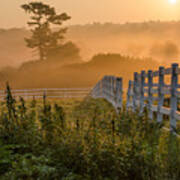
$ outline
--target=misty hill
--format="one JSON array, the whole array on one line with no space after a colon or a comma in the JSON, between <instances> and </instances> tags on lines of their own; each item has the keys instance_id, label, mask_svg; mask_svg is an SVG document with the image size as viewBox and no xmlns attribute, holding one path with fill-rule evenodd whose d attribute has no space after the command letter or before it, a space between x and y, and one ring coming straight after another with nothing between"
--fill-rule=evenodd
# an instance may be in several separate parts
<instances>
[{"instance_id":1,"label":"misty hill","mask_svg":"<svg viewBox=\"0 0 180 180\"><path fill-rule=\"evenodd\" d=\"M142 58L147 57L151 57L161 62L168 62L177 61L179 58L179 48L180 33L179 35L180 27L180 21L176 22L162 22L157 21L157 22L132 23L120 24L115 24L107 23L103 24L97 23L86 25L80 25L70 26L67 34L66 35L66 41L70 40L76 44L80 49L80 56L86 61L87 61L96 54L101 53L119 53L123 55L137 57ZM1 29L0 32L0 68L8 65L15 66L20 66L21 62L26 62L30 60L37 59L37 52L33 51L25 47L24 37L28 37L30 34L28 30L15 28L7 30Z\"/></svg>"},{"instance_id":2,"label":"misty hill","mask_svg":"<svg viewBox=\"0 0 180 180\"><path fill-rule=\"evenodd\" d=\"M176 22L175 21L169 22L164 22L156 21L158 22L151 21L153 22L134 23L118 24L106 23L104 24L96 23L88 25L83 25L71 26L69 30L68 37L78 44L81 50L81 54L87 59L95 54L102 52L119 53L124 55L128 55L138 57L151 57L159 61L167 63L178 60L179 56L179 43L180 37L179 33L180 29L180 21Z\"/></svg>"},{"instance_id":3,"label":"misty hill","mask_svg":"<svg viewBox=\"0 0 180 180\"><path fill-rule=\"evenodd\" d=\"M13 68L5 69L0 72L1 81L1 87L4 86L6 81L9 81L13 88L40 88L45 87L43 88L50 87L90 87L92 86L105 75L114 75L119 76L124 78L125 87L129 79L133 77L133 72L138 71L152 69L158 69L159 64L151 59L139 59L126 56L123 56L119 54L100 54L95 56L88 62L70 64L70 65L59 66L58 63L50 64L42 61L38 63L38 67L36 63L31 63L31 66L24 65L17 69Z\"/></svg>"}]
</instances>

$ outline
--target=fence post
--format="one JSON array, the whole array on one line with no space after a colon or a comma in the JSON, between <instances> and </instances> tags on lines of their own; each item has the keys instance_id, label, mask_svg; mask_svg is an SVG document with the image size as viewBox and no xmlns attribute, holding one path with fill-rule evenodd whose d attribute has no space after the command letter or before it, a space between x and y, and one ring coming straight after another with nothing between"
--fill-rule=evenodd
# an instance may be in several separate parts
<instances>
[{"instance_id":1,"label":"fence post","mask_svg":"<svg viewBox=\"0 0 180 180\"><path fill-rule=\"evenodd\" d=\"M101 79L100 82L100 98L103 98L103 79Z\"/></svg>"},{"instance_id":2,"label":"fence post","mask_svg":"<svg viewBox=\"0 0 180 180\"><path fill-rule=\"evenodd\" d=\"M100 94L100 82L98 82L98 84L97 88L98 86L97 91L97 98L99 98Z\"/></svg>"},{"instance_id":3,"label":"fence post","mask_svg":"<svg viewBox=\"0 0 180 180\"><path fill-rule=\"evenodd\" d=\"M107 99L106 98L106 86L107 80L107 76L104 76L103 80L102 81L102 88L103 98Z\"/></svg>"},{"instance_id":4,"label":"fence post","mask_svg":"<svg viewBox=\"0 0 180 180\"><path fill-rule=\"evenodd\" d=\"M111 88L110 84L111 86L111 81L110 76L107 76L106 85L106 100L110 101Z\"/></svg>"},{"instance_id":5,"label":"fence post","mask_svg":"<svg viewBox=\"0 0 180 180\"><path fill-rule=\"evenodd\" d=\"M101 80L101 98L104 98L103 90L104 86L104 76Z\"/></svg>"},{"instance_id":6,"label":"fence post","mask_svg":"<svg viewBox=\"0 0 180 180\"><path fill-rule=\"evenodd\" d=\"M105 94L106 86L106 76L104 76L102 80L102 95L105 100L106 98L106 92Z\"/></svg>"},{"instance_id":7,"label":"fence post","mask_svg":"<svg viewBox=\"0 0 180 180\"><path fill-rule=\"evenodd\" d=\"M94 93L94 98L97 98L98 94L98 83L95 85L94 91L93 95Z\"/></svg>"},{"instance_id":8,"label":"fence post","mask_svg":"<svg viewBox=\"0 0 180 180\"><path fill-rule=\"evenodd\" d=\"M105 94L105 99L108 100L108 83L109 79L107 75L105 78L105 90L104 88Z\"/></svg>"},{"instance_id":9,"label":"fence post","mask_svg":"<svg viewBox=\"0 0 180 180\"><path fill-rule=\"evenodd\" d=\"M137 109L137 96L138 92L137 94L138 82L138 74L136 71L134 74L134 78L133 91L133 111L134 113Z\"/></svg>"},{"instance_id":10,"label":"fence post","mask_svg":"<svg viewBox=\"0 0 180 180\"><path fill-rule=\"evenodd\" d=\"M122 110L123 106L123 80L124 79L120 78L119 79L120 83L119 81L120 85L119 96L120 107Z\"/></svg>"},{"instance_id":11,"label":"fence post","mask_svg":"<svg viewBox=\"0 0 180 180\"><path fill-rule=\"evenodd\" d=\"M148 113L149 111L148 116L150 120L153 120L153 113L152 109L153 101L153 95L152 91L153 85L153 74L152 70L149 70L148 73Z\"/></svg>"},{"instance_id":12,"label":"fence post","mask_svg":"<svg viewBox=\"0 0 180 180\"><path fill-rule=\"evenodd\" d=\"M95 87L92 89L91 94L92 98L95 98L95 90L96 84Z\"/></svg>"},{"instance_id":13,"label":"fence post","mask_svg":"<svg viewBox=\"0 0 180 180\"><path fill-rule=\"evenodd\" d=\"M170 108L171 109L170 116L170 131L172 132L176 132L176 121L175 114L177 110L177 99L176 92L178 85L178 64L172 64L172 68L171 81L171 93Z\"/></svg>"},{"instance_id":14,"label":"fence post","mask_svg":"<svg viewBox=\"0 0 180 180\"><path fill-rule=\"evenodd\" d=\"M123 86L122 83L122 78L116 78L116 109L119 110L117 111L122 110L122 96L123 92L122 87Z\"/></svg>"},{"instance_id":15,"label":"fence post","mask_svg":"<svg viewBox=\"0 0 180 180\"><path fill-rule=\"evenodd\" d=\"M101 82L99 80L98 85L98 98L100 98L101 94Z\"/></svg>"},{"instance_id":16,"label":"fence post","mask_svg":"<svg viewBox=\"0 0 180 180\"><path fill-rule=\"evenodd\" d=\"M116 79L113 75L112 77L112 103L115 108L116 106L116 88L117 84Z\"/></svg>"},{"instance_id":17,"label":"fence post","mask_svg":"<svg viewBox=\"0 0 180 180\"><path fill-rule=\"evenodd\" d=\"M133 95L132 94L132 82L130 79L128 87L127 96L126 109L128 111L131 105L131 99Z\"/></svg>"},{"instance_id":18,"label":"fence post","mask_svg":"<svg viewBox=\"0 0 180 180\"><path fill-rule=\"evenodd\" d=\"M97 94L98 84L98 82L95 87L94 94L95 92L95 98L97 98Z\"/></svg>"},{"instance_id":19,"label":"fence post","mask_svg":"<svg viewBox=\"0 0 180 180\"><path fill-rule=\"evenodd\" d=\"M95 94L96 84L95 86L92 90L91 94L93 98L95 98Z\"/></svg>"},{"instance_id":20,"label":"fence post","mask_svg":"<svg viewBox=\"0 0 180 180\"><path fill-rule=\"evenodd\" d=\"M113 80L112 76L109 76L109 89L110 87L109 91L110 89L110 94L109 99L112 104L113 90L114 92L113 87Z\"/></svg>"},{"instance_id":21,"label":"fence post","mask_svg":"<svg viewBox=\"0 0 180 180\"><path fill-rule=\"evenodd\" d=\"M145 78L146 72L145 71L141 71L141 77L140 92L140 108L139 115L141 115L142 117L144 110L144 104L145 106L144 99L144 92L145 82Z\"/></svg>"},{"instance_id":22,"label":"fence post","mask_svg":"<svg viewBox=\"0 0 180 180\"><path fill-rule=\"evenodd\" d=\"M161 107L163 106L164 100L164 95L163 91L164 85L164 67L160 67L159 70L159 76L158 91L158 101L157 116L157 121L158 123L162 123L163 118L163 114L161 112Z\"/></svg>"}]
</instances>

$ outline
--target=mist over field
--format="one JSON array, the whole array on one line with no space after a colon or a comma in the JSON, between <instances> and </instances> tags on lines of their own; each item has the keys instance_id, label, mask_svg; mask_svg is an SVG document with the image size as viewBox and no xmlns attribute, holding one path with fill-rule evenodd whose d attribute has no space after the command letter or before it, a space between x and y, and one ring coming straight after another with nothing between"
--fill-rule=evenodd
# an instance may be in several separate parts
<instances>
[{"instance_id":1,"label":"mist over field","mask_svg":"<svg viewBox=\"0 0 180 180\"><path fill-rule=\"evenodd\" d=\"M179 57L179 45L178 43L180 39L179 30L180 26L180 22L176 21L168 22L151 21L153 22L135 23L118 24L104 23L106 24L97 23L86 25L76 25L68 27L69 28L66 35L66 40L72 40L80 49L80 54L84 61L88 61L94 55L100 53L119 53L123 55L128 55L138 57L151 57L155 59L160 62L165 62L169 63ZM9 65L18 66L23 62L31 60L35 58L38 52L33 52L25 46L24 38L30 36L30 32L25 29L19 29L15 28L13 29L0 29L0 42L1 52L0 50L1 67Z\"/></svg>"},{"instance_id":2,"label":"mist over field","mask_svg":"<svg viewBox=\"0 0 180 180\"><path fill-rule=\"evenodd\" d=\"M0 50L1 86L4 86L4 82L9 81L14 88L31 87L75 87L92 86L102 77L107 74L111 74L124 77L125 84L127 84L128 79L132 78L133 72L142 70L143 69L147 70L150 68L157 69L160 64L167 65L173 62L178 62L180 51L179 43L180 37L179 33L180 23L179 21L162 22L158 21L149 21L151 22L118 24L107 23L103 24L98 23L83 25L75 25L68 27L68 30L64 40L65 46L60 50L59 54L48 60L44 61L38 61L38 52L31 49L27 48L23 38L31 36L31 33L26 29L20 29L16 28L12 29L0 29ZM127 67L126 72L123 70Z\"/></svg>"},{"instance_id":3,"label":"mist over field","mask_svg":"<svg viewBox=\"0 0 180 180\"><path fill-rule=\"evenodd\" d=\"M180 22L169 22L151 21L153 22L133 23L120 24L104 23L106 24L95 23L90 25L80 26L72 26L69 30L67 36L71 39L76 43L77 43L81 50L81 55L87 59L97 53L102 52L119 53L123 55L128 55L134 57L151 57L159 62L166 63L170 63L175 60L179 59L179 42L180 36L179 34Z\"/></svg>"},{"instance_id":4,"label":"mist over field","mask_svg":"<svg viewBox=\"0 0 180 180\"><path fill-rule=\"evenodd\" d=\"M180 122L180 77L180 0L68 0L2 0L0 7L0 180L89 180L180 180Z\"/></svg>"}]
</instances>

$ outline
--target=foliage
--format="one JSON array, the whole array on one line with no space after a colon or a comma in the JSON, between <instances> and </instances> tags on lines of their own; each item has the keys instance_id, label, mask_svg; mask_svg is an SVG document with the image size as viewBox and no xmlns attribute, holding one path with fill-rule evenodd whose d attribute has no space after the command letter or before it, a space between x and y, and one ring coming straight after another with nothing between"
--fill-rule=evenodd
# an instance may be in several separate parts
<instances>
[{"instance_id":1,"label":"foliage","mask_svg":"<svg viewBox=\"0 0 180 180\"><path fill-rule=\"evenodd\" d=\"M59 41L63 39L67 29L65 28L61 28L56 31L52 30L52 29L50 25L55 25L59 27L61 27L62 23L70 18L66 13L58 14L56 12L54 8L48 5L41 2L30 2L30 3L22 5L22 10L23 8L27 14L33 15L29 18L32 20L28 22L28 25L34 29L31 29L32 34L31 38L26 38L27 46L30 48L38 48L40 59L41 60L47 59L47 58L51 52L56 50L60 47L59 42Z\"/></svg>"},{"instance_id":2,"label":"foliage","mask_svg":"<svg viewBox=\"0 0 180 180\"><path fill-rule=\"evenodd\" d=\"M180 150L180 142L177 137L162 130L160 126L155 122L149 121L145 114L142 118L135 113L123 111L117 115L112 105L102 99L96 100L87 98L83 101L60 101L56 102L48 100L45 95L42 102L34 99L31 101L25 101L21 98L15 101L11 93L9 86L7 86L7 97L5 101L1 102L0 121L0 179L53 179L74 180L95 179L100 180L104 179L123 180L129 179L140 180L163 179L167 180L180 178L180 160L179 156Z\"/></svg>"}]
</instances>

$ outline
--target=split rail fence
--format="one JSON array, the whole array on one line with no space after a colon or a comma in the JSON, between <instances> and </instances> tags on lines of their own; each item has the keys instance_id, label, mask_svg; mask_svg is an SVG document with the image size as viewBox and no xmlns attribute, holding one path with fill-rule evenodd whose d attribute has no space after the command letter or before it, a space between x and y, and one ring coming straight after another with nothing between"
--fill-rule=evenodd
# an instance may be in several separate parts
<instances>
[{"instance_id":1,"label":"split rail fence","mask_svg":"<svg viewBox=\"0 0 180 180\"><path fill-rule=\"evenodd\" d=\"M146 72L147 71L141 71L141 73L135 72L133 81L130 79L126 98L126 111L138 112L141 117L146 109L148 113L149 119L157 118L157 123L162 123L164 115L168 116L170 121L170 131L176 132L176 126L177 120L180 120L180 113L178 105L180 102L180 84L178 81L178 77L180 74L180 69L177 64L172 64L172 67L165 69L164 67L160 67L159 70L155 71L150 70ZM118 113L123 107L123 89L123 79L119 77L111 76L104 76L104 78L97 83L94 88L51 88L16 90L11 90L12 94L15 98L20 96L26 99L34 97L35 98L41 98L45 95L49 98L84 98L89 95L95 98L104 98L114 106ZM3 99L6 97L6 91L0 90L0 98ZM169 103L166 105L164 104L167 99ZM153 115L156 114L156 116Z\"/></svg>"},{"instance_id":2,"label":"split rail fence","mask_svg":"<svg viewBox=\"0 0 180 180\"><path fill-rule=\"evenodd\" d=\"M117 111L121 109L122 109L123 105L122 101L123 89L123 83L122 78L117 77L113 76L104 76L104 78L98 82L92 90L91 92L91 96L94 98L103 98L105 99L113 105Z\"/></svg>"},{"instance_id":3,"label":"split rail fence","mask_svg":"<svg viewBox=\"0 0 180 180\"><path fill-rule=\"evenodd\" d=\"M38 99L43 97L44 95L49 98L84 98L88 95L91 90L91 88L42 88L38 89L15 89L11 90L11 92L14 98L23 97L25 99L33 98ZM3 99L6 97L6 91L2 90L0 90L0 98Z\"/></svg>"},{"instance_id":4,"label":"split rail fence","mask_svg":"<svg viewBox=\"0 0 180 180\"><path fill-rule=\"evenodd\" d=\"M177 64L172 64L172 67L166 69L163 67L159 67L159 70L155 71L150 70L146 72L145 70L140 73L135 72L133 81L130 80L127 92L126 101L126 111L138 112L140 116L142 116L146 108L150 121L156 117L158 123L162 123L164 115L168 116L170 121L170 132L176 132L176 126L177 120L180 120L180 111L178 111L178 104L180 101L180 85L178 82L178 75L180 75L180 70ZM122 103L123 99L123 85L122 78L111 76L105 76L102 80L98 82L91 92L91 96L94 98L103 98L110 102L117 109L123 107ZM165 104L166 101L170 103ZM156 116L153 115L156 114Z\"/></svg>"}]
</instances>

